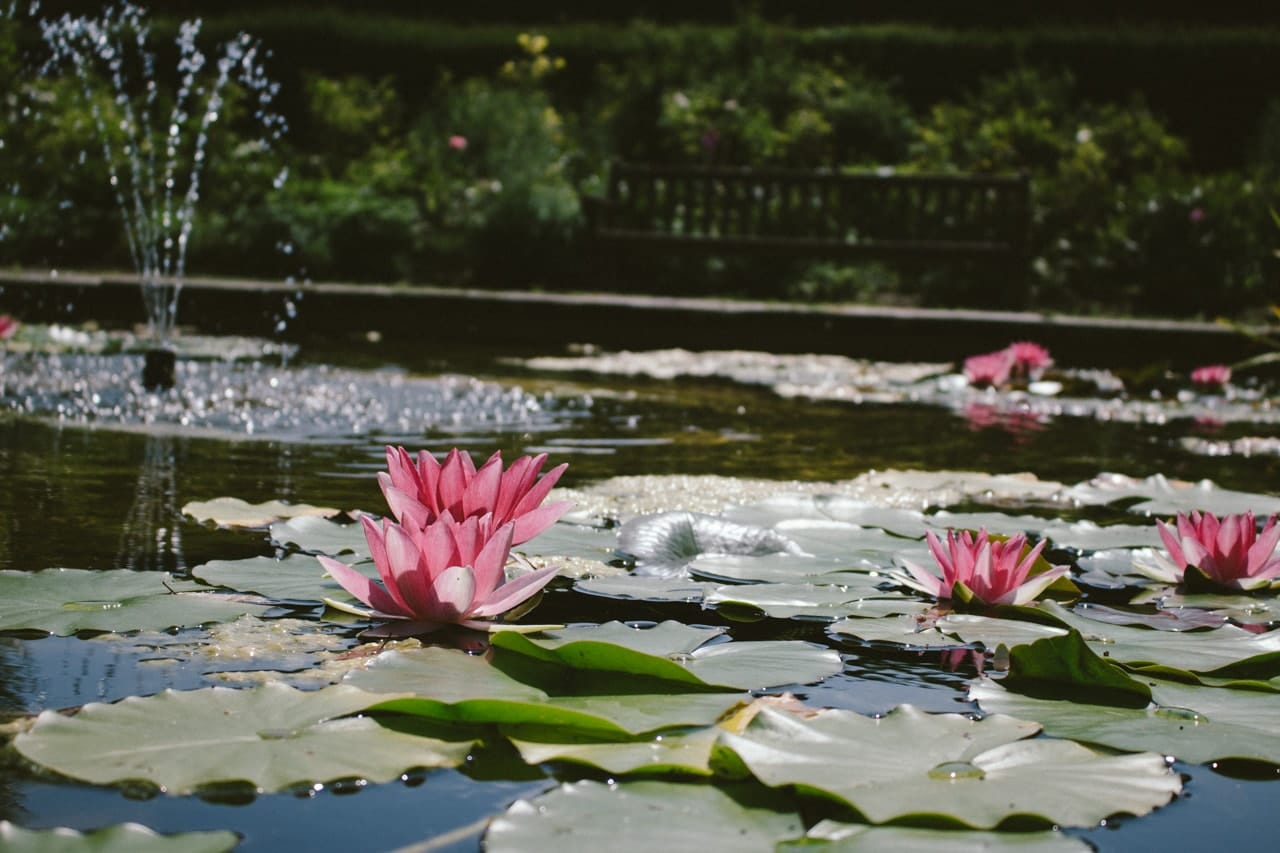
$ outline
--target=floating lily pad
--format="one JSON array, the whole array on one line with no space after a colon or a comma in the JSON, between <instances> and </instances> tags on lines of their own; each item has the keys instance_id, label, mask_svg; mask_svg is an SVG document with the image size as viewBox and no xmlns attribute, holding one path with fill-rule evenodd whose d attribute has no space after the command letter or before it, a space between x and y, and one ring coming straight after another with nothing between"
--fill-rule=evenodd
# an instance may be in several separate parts
<instances>
[{"instance_id":1,"label":"floating lily pad","mask_svg":"<svg viewBox=\"0 0 1280 853\"><path fill-rule=\"evenodd\" d=\"M665 732L636 741L561 743L547 743L510 738L526 763L535 764L551 761L561 761L592 766L616 775L633 774L640 772L655 774L681 773L707 776L711 774L709 762L719 731L715 726L709 726L688 731Z\"/></svg>"},{"instance_id":2,"label":"floating lily pad","mask_svg":"<svg viewBox=\"0 0 1280 853\"><path fill-rule=\"evenodd\" d=\"M836 652L799 641L766 641L707 644L724 631L720 629L698 629L670 621L643 630L614 622L599 626L574 627L545 632L544 638L510 634L496 635L491 642L497 647L573 668L625 674L666 680L694 687L712 686L757 689L793 683L814 683L843 670L843 662Z\"/></svg>"},{"instance_id":3,"label":"floating lily pad","mask_svg":"<svg viewBox=\"0 0 1280 853\"><path fill-rule=\"evenodd\" d=\"M552 525L532 539L513 549L530 557L571 557L605 563L616 558L617 530L607 528L559 522Z\"/></svg>"},{"instance_id":4,"label":"floating lily pad","mask_svg":"<svg viewBox=\"0 0 1280 853\"><path fill-rule=\"evenodd\" d=\"M706 591L715 589L719 585L711 582L692 580L688 578L666 578L626 575L582 579L575 582L574 589L584 593L611 598L656 602L700 603Z\"/></svg>"},{"instance_id":5,"label":"floating lily pad","mask_svg":"<svg viewBox=\"0 0 1280 853\"><path fill-rule=\"evenodd\" d=\"M32 830L21 828L8 821L0 820L0 846L8 853L224 853L233 849L239 842L239 837L231 831L200 831L163 835L137 823L120 824L85 833L67 828Z\"/></svg>"},{"instance_id":6,"label":"floating lily pad","mask_svg":"<svg viewBox=\"0 0 1280 853\"><path fill-rule=\"evenodd\" d=\"M758 792L696 784L649 781L607 784L590 780L562 785L531 801L518 800L504 814L492 820L483 845L488 853L524 853L531 850L671 850L724 851L772 850L778 842L803 834L803 820L774 792L768 802L759 802ZM757 801L748 799L755 792Z\"/></svg>"},{"instance_id":7,"label":"floating lily pad","mask_svg":"<svg viewBox=\"0 0 1280 853\"><path fill-rule=\"evenodd\" d=\"M244 592L252 592L282 601L312 602L318 605L326 598L347 599L354 600L336 581L329 577L317 559L311 554L292 554L280 559L269 557L255 557L232 561L214 560L195 567L191 571L194 576L207 583ZM354 566L373 579L377 577L376 569L370 561Z\"/></svg>"},{"instance_id":8,"label":"floating lily pad","mask_svg":"<svg viewBox=\"0 0 1280 853\"><path fill-rule=\"evenodd\" d=\"M941 853L1001 853L1006 850L1015 853L1089 853L1095 849L1083 840L1057 831L1017 832L962 831L893 826L875 826L823 820L811 828L802 840L794 845L784 844L777 849L785 853L812 851L826 853Z\"/></svg>"},{"instance_id":9,"label":"floating lily pad","mask_svg":"<svg viewBox=\"0 0 1280 853\"><path fill-rule=\"evenodd\" d=\"M368 559L370 554L361 523L341 524L328 519L311 516L305 516L270 524L270 536L272 541L281 546L291 545L308 554L322 554L333 556L352 554L358 559Z\"/></svg>"},{"instance_id":10,"label":"floating lily pad","mask_svg":"<svg viewBox=\"0 0 1280 853\"><path fill-rule=\"evenodd\" d=\"M689 564L688 571L693 578L732 583L745 583L832 584L871 589L887 580L872 573L891 562L892 554L886 552L875 562L851 559L848 555L838 560L791 554L776 554L761 556L740 556L718 555L702 557Z\"/></svg>"},{"instance_id":11,"label":"floating lily pad","mask_svg":"<svg viewBox=\"0 0 1280 853\"><path fill-rule=\"evenodd\" d=\"M1033 642L1043 637L1064 635L1066 630L1029 622L957 613L922 622L914 616L901 616L878 619L845 619L831 626L830 631L837 634L854 636L865 641L892 642L911 647L934 648L947 648L979 643L991 650L1002 644L1010 646Z\"/></svg>"},{"instance_id":12,"label":"floating lily pad","mask_svg":"<svg viewBox=\"0 0 1280 853\"><path fill-rule=\"evenodd\" d=\"M1102 474L1092 480L1066 489L1062 496L1068 500L1090 504L1107 504L1123 499L1141 498L1127 508L1134 513L1170 515L1195 510L1212 512L1218 515L1252 511L1259 516L1280 512L1280 500L1272 496L1224 489L1207 480L1194 483L1171 481L1159 474L1140 480L1117 474Z\"/></svg>"},{"instance_id":13,"label":"floating lily pad","mask_svg":"<svg viewBox=\"0 0 1280 853\"><path fill-rule=\"evenodd\" d=\"M621 739L673 727L709 725L748 696L740 692L660 693L631 693L554 696L542 688L512 677L482 658L453 650L430 647L419 649L384 653L346 678L347 683L372 692L411 693L413 698L389 700L377 706L381 709L456 722L553 728L567 737L572 735Z\"/></svg>"},{"instance_id":14,"label":"floating lily pad","mask_svg":"<svg viewBox=\"0 0 1280 853\"><path fill-rule=\"evenodd\" d=\"M834 584L793 584L773 583L721 586L704 595L704 605L741 618L796 618L834 620L855 614L878 615L886 613L914 613L924 611L929 606L918 599L895 595L877 588L886 578L848 573L848 583Z\"/></svg>"},{"instance_id":15,"label":"floating lily pad","mask_svg":"<svg viewBox=\"0 0 1280 853\"><path fill-rule=\"evenodd\" d=\"M209 688L192 691L166 691L147 698L130 697L114 704L90 703L71 718L47 710L38 716L32 729L15 737L14 746L26 758L68 776L101 785L142 779L171 794L186 794L213 783L244 782L262 791L278 790L294 784L348 778L387 781L414 767L457 766L470 751L471 740L453 741L392 730L369 717L346 717L385 699L343 684L307 693L280 684L270 683L251 689Z\"/></svg>"},{"instance_id":16,"label":"floating lily pad","mask_svg":"<svg viewBox=\"0 0 1280 853\"><path fill-rule=\"evenodd\" d=\"M908 817L927 817L976 828L992 828L1012 817L1031 817L1058 826L1090 826L1115 813L1143 814L1168 802L1182 786L1160 755L1149 753L1119 756L1102 755L1070 741L1026 738L1040 729L1036 723L996 714L977 721L961 715L929 715L909 706L901 706L883 718L874 719L843 710L828 710L807 718L764 708L742 735L724 733L720 740L759 780L772 787L795 785L822 792L849 804L874 823Z\"/></svg>"},{"instance_id":17,"label":"floating lily pad","mask_svg":"<svg viewBox=\"0 0 1280 853\"><path fill-rule=\"evenodd\" d=\"M308 516L320 516L325 517L337 515L340 511L334 508L313 506L308 504L292 504L277 500L254 504L232 497L221 497L206 501L191 501L182 507L180 512L201 522L211 522L220 527L266 527L277 520Z\"/></svg>"},{"instance_id":18,"label":"floating lily pad","mask_svg":"<svg viewBox=\"0 0 1280 853\"><path fill-rule=\"evenodd\" d=\"M39 572L0 570L0 630L33 630L68 636L80 631L103 631L158 630L173 627L190 627L212 622L233 620L247 613L260 614L271 604L212 592L206 588L176 581L165 573L120 570L47 569Z\"/></svg>"},{"instance_id":19,"label":"floating lily pad","mask_svg":"<svg viewBox=\"0 0 1280 853\"><path fill-rule=\"evenodd\" d=\"M1150 750L1193 763L1236 758L1280 764L1280 700L1272 693L1181 684L1145 678L1154 702L1143 709L1088 704L1084 702L1037 698L1016 693L989 679L983 679L972 684L969 697L990 713L1011 714L1039 721L1049 734L1125 750Z\"/></svg>"}]
</instances>

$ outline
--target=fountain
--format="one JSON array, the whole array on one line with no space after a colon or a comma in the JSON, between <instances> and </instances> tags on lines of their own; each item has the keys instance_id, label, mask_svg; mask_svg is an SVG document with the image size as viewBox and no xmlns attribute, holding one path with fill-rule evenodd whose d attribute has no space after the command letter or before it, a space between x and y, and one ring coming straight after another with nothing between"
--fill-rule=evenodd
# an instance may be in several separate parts
<instances>
[{"instance_id":1,"label":"fountain","mask_svg":"<svg viewBox=\"0 0 1280 853\"><path fill-rule=\"evenodd\" d=\"M266 76L262 62L266 53L255 39L243 32L221 45L217 58L211 64L196 42L202 24L198 19L181 23L178 36L177 89L171 94L164 93L150 41L150 23L143 8L125 2L96 18L67 16L38 22L50 54L43 73L72 72L91 114L142 292L150 340L142 375L147 390L164 390L174 386L176 357L171 342L210 133L221 118L230 85L240 85L254 100L254 117L261 130L260 151L279 138L286 125L271 105L279 87ZM113 97L107 103L96 93L104 84Z\"/></svg>"}]
</instances>

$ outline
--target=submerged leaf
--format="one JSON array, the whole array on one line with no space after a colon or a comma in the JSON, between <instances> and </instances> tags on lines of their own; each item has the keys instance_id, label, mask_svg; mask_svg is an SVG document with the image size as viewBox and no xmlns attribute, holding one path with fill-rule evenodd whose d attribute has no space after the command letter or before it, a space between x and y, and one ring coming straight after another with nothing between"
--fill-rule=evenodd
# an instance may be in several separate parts
<instances>
[{"instance_id":1,"label":"submerged leaf","mask_svg":"<svg viewBox=\"0 0 1280 853\"><path fill-rule=\"evenodd\" d=\"M319 507L306 504L291 504L277 500L254 504L232 497L221 497L206 501L191 501L182 507L180 512L202 522L211 522L220 527L266 527L274 521L305 516L318 516L327 517L337 515L339 510L327 507Z\"/></svg>"}]
</instances>

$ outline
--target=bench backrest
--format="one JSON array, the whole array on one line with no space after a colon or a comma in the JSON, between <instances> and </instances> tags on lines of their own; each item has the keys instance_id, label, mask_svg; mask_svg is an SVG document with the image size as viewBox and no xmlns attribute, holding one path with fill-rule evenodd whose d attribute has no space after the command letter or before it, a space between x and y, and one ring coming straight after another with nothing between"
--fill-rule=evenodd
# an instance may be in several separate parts
<instances>
[{"instance_id":1,"label":"bench backrest","mask_svg":"<svg viewBox=\"0 0 1280 853\"><path fill-rule=\"evenodd\" d=\"M818 249L822 247L884 253L932 252L1021 254L1025 247L1029 208L1026 176L882 174L723 167L668 166L616 162L611 171L605 200L593 213L593 229L598 236L707 244L725 249L759 247Z\"/></svg>"}]
</instances>

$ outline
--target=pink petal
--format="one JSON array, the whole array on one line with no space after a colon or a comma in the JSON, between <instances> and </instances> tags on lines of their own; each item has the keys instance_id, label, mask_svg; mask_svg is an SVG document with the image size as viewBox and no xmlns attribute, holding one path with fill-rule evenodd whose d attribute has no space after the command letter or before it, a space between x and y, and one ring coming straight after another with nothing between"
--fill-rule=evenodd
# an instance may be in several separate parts
<instances>
[{"instance_id":1,"label":"pink petal","mask_svg":"<svg viewBox=\"0 0 1280 853\"><path fill-rule=\"evenodd\" d=\"M396 488L416 496L420 492L421 478L406 450L402 447L396 447L386 446L386 459L388 467L388 476Z\"/></svg>"},{"instance_id":2,"label":"pink petal","mask_svg":"<svg viewBox=\"0 0 1280 853\"><path fill-rule=\"evenodd\" d=\"M377 479L392 515L398 521L404 524L406 515L416 518L422 516L422 510L416 510L414 506L426 508L418 499L416 492L407 492L395 484L394 478L384 472L379 472Z\"/></svg>"},{"instance_id":3,"label":"pink petal","mask_svg":"<svg viewBox=\"0 0 1280 853\"><path fill-rule=\"evenodd\" d=\"M955 574L953 562L948 552L951 548L945 550L936 535L931 531L926 531L926 540L934 559L942 570L944 579L954 582ZM953 545L951 531L948 531L948 547Z\"/></svg>"},{"instance_id":4,"label":"pink petal","mask_svg":"<svg viewBox=\"0 0 1280 853\"><path fill-rule=\"evenodd\" d=\"M1032 602L1043 592L1057 580L1068 573L1070 567L1060 566L1044 572L1027 581L1015 589L1008 592L991 604L1012 604L1020 606Z\"/></svg>"},{"instance_id":5,"label":"pink petal","mask_svg":"<svg viewBox=\"0 0 1280 853\"><path fill-rule=\"evenodd\" d=\"M324 569L349 593L362 602L378 611L397 616L409 616L385 591L360 572L335 559L322 555L317 557Z\"/></svg>"},{"instance_id":6,"label":"pink petal","mask_svg":"<svg viewBox=\"0 0 1280 853\"><path fill-rule=\"evenodd\" d=\"M432 578L441 571L459 562L453 529L455 525L450 516L444 515L424 529L418 543L429 574Z\"/></svg>"},{"instance_id":7,"label":"pink petal","mask_svg":"<svg viewBox=\"0 0 1280 853\"><path fill-rule=\"evenodd\" d=\"M499 528L487 541L471 562L475 577L476 595L478 599L485 600L505 579L505 567L513 540L514 524L508 523Z\"/></svg>"},{"instance_id":8,"label":"pink petal","mask_svg":"<svg viewBox=\"0 0 1280 853\"><path fill-rule=\"evenodd\" d=\"M396 604L396 608L385 612L406 613L411 612L411 608L399 591L386 546L386 531L390 528L399 528L399 526L384 519L380 528L369 516L365 515L360 518L371 554L380 578L387 593Z\"/></svg>"},{"instance_id":9,"label":"pink petal","mask_svg":"<svg viewBox=\"0 0 1280 853\"><path fill-rule=\"evenodd\" d=\"M503 475L498 497L494 507L494 514L498 519L511 520L516 503L528 491L546 454L539 454L538 457L523 456L516 460Z\"/></svg>"},{"instance_id":10,"label":"pink petal","mask_svg":"<svg viewBox=\"0 0 1280 853\"><path fill-rule=\"evenodd\" d=\"M946 584L939 578L913 562L903 559L902 563L914 579L932 595L938 599L951 598L952 584Z\"/></svg>"},{"instance_id":11,"label":"pink petal","mask_svg":"<svg viewBox=\"0 0 1280 853\"><path fill-rule=\"evenodd\" d=\"M401 597L409 611L417 617L430 618L436 606L428 582L427 568L422 564L421 553L417 544L408 533L398 526L388 527L386 538L388 561L393 577L394 585L388 585L388 591Z\"/></svg>"},{"instance_id":12,"label":"pink petal","mask_svg":"<svg viewBox=\"0 0 1280 853\"><path fill-rule=\"evenodd\" d=\"M496 589L467 615L473 617L492 618L511 609L530 598L548 584L557 574L559 567L551 566L522 576L504 584Z\"/></svg>"},{"instance_id":13,"label":"pink petal","mask_svg":"<svg viewBox=\"0 0 1280 853\"><path fill-rule=\"evenodd\" d=\"M481 515L493 512L496 505L502 478L502 462L500 456L495 454L479 470L467 489L463 501L463 511L466 516Z\"/></svg>"},{"instance_id":14,"label":"pink petal","mask_svg":"<svg viewBox=\"0 0 1280 853\"><path fill-rule=\"evenodd\" d=\"M1248 565L1247 574L1252 577L1259 577L1270 561L1280 541L1280 527L1275 526L1273 517L1264 528L1260 536L1250 549L1248 556Z\"/></svg>"},{"instance_id":15,"label":"pink petal","mask_svg":"<svg viewBox=\"0 0 1280 853\"><path fill-rule=\"evenodd\" d=\"M513 512L513 517L518 517L537 508L542 502L567 468L567 463L562 463L546 473L538 480L518 502Z\"/></svg>"},{"instance_id":16,"label":"pink petal","mask_svg":"<svg viewBox=\"0 0 1280 853\"><path fill-rule=\"evenodd\" d=\"M522 515L514 520L515 528L513 538L513 544L518 545L529 541L550 527L575 505L571 500L547 505Z\"/></svg>"},{"instance_id":17,"label":"pink petal","mask_svg":"<svg viewBox=\"0 0 1280 853\"><path fill-rule=\"evenodd\" d=\"M1181 547L1178 536L1162 520L1157 520L1158 533L1174 565L1180 570L1185 569L1188 564Z\"/></svg>"},{"instance_id":18,"label":"pink petal","mask_svg":"<svg viewBox=\"0 0 1280 853\"><path fill-rule=\"evenodd\" d=\"M441 466L434 456L425 450L421 450L418 455L418 469L421 483L419 496L421 501L431 510L434 515L439 515L443 510L439 498L439 489L441 474Z\"/></svg>"},{"instance_id":19,"label":"pink petal","mask_svg":"<svg viewBox=\"0 0 1280 853\"><path fill-rule=\"evenodd\" d=\"M471 610L475 589L474 574L469 566L452 566L439 573L434 582L434 593L438 603L436 611L429 617L441 621L454 622Z\"/></svg>"},{"instance_id":20,"label":"pink petal","mask_svg":"<svg viewBox=\"0 0 1280 853\"><path fill-rule=\"evenodd\" d=\"M455 520L462 520L462 504L469 479L465 468L470 467L470 456L456 449L451 450L442 467L438 487L439 513L448 512L454 515ZM466 461L462 461L465 455Z\"/></svg>"}]
</instances>

